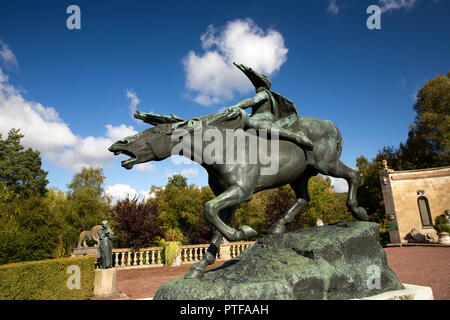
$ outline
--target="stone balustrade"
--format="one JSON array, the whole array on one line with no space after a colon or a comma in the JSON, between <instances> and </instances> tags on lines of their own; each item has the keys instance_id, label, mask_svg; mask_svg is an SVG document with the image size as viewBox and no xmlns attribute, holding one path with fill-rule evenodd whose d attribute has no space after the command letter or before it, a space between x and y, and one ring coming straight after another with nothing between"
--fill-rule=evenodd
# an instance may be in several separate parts
<instances>
[{"instance_id":1,"label":"stone balustrade","mask_svg":"<svg viewBox=\"0 0 450 320\"><path fill-rule=\"evenodd\" d=\"M150 248L145 248L135 251L129 248L113 249L113 264L115 268L135 268L158 267L164 266L164 247L152 247ZM175 265L186 264L193 264L199 261L203 257L209 246L209 244L200 244L196 245L184 245L180 246L179 255L175 260ZM245 242L225 243L221 244L217 259L220 260L228 260L237 257L246 249L256 242L254 240L249 242Z\"/></svg>"},{"instance_id":2,"label":"stone balustrade","mask_svg":"<svg viewBox=\"0 0 450 320\"><path fill-rule=\"evenodd\" d=\"M128 248L120 249L113 249L113 264L115 268L157 267L164 266L163 255L164 247L153 247L149 248L144 248L137 251Z\"/></svg>"}]
</instances>

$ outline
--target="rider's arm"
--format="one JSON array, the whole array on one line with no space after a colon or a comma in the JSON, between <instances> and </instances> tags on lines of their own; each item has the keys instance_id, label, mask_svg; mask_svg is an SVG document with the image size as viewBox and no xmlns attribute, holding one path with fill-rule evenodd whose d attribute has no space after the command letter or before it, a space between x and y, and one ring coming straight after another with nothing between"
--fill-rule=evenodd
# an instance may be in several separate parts
<instances>
[{"instance_id":1,"label":"rider's arm","mask_svg":"<svg viewBox=\"0 0 450 320\"><path fill-rule=\"evenodd\" d=\"M269 99L268 94L264 91L260 91L252 98L245 99L234 105L231 107L236 107L244 109L257 105L261 104L265 102Z\"/></svg>"}]
</instances>

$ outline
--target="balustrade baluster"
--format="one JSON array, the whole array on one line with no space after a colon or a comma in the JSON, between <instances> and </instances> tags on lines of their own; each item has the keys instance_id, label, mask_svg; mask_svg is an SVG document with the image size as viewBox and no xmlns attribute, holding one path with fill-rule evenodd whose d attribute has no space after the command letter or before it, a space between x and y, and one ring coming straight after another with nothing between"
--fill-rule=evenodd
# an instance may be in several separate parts
<instances>
[{"instance_id":1,"label":"balustrade baluster","mask_svg":"<svg viewBox=\"0 0 450 320\"><path fill-rule=\"evenodd\" d=\"M198 248L194 248L194 252L195 260L193 261L198 261L199 260L198 255Z\"/></svg>"},{"instance_id":2,"label":"balustrade baluster","mask_svg":"<svg viewBox=\"0 0 450 320\"><path fill-rule=\"evenodd\" d=\"M184 263L187 263L188 261L188 249L183 249L183 255Z\"/></svg>"},{"instance_id":3,"label":"balustrade baluster","mask_svg":"<svg viewBox=\"0 0 450 320\"><path fill-rule=\"evenodd\" d=\"M139 257L139 265L143 265L143 253L141 250Z\"/></svg>"},{"instance_id":4,"label":"balustrade baluster","mask_svg":"<svg viewBox=\"0 0 450 320\"><path fill-rule=\"evenodd\" d=\"M156 254L157 256L157 251L152 251L150 252L151 256L151 264L155 264Z\"/></svg>"},{"instance_id":5,"label":"balustrade baluster","mask_svg":"<svg viewBox=\"0 0 450 320\"><path fill-rule=\"evenodd\" d=\"M146 260L145 264L148 265L149 265L149 251L146 251Z\"/></svg>"}]
</instances>

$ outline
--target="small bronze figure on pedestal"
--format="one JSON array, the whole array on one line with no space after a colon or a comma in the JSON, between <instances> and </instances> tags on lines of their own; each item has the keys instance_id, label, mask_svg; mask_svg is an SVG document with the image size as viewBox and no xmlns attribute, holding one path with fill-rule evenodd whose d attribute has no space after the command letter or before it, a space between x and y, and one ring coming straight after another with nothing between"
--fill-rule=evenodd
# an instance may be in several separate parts
<instances>
[{"instance_id":1,"label":"small bronze figure on pedestal","mask_svg":"<svg viewBox=\"0 0 450 320\"><path fill-rule=\"evenodd\" d=\"M100 255L100 264L99 269L105 269L112 268L112 241L114 237L113 233L105 219L102 223L102 228L99 233L99 243L98 248Z\"/></svg>"}]
</instances>

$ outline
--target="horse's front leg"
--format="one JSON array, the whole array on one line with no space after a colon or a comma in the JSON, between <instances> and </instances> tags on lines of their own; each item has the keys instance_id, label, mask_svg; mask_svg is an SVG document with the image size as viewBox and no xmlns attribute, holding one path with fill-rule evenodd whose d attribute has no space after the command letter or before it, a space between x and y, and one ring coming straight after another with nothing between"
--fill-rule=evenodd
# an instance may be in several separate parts
<instances>
[{"instance_id":1,"label":"horse's front leg","mask_svg":"<svg viewBox=\"0 0 450 320\"><path fill-rule=\"evenodd\" d=\"M192 266L183 278L189 279L202 277L206 271L206 267L213 264L220 249L220 245L223 240L223 235L219 231L215 230L210 245L200 261ZM220 213L221 218L225 223L229 225L232 221L234 217L237 207L222 209Z\"/></svg>"},{"instance_id":2,"label":"horse's front leg","mask_svg":"<svg viewBox=\"0 0 450 320\"><path fill-rule=\"evenodd\" d=\"M223 222L220 218L218 214L223 209L237 206L245 201L249 201L252 197L252 191L247 191L240 187L235 185L227 189L217 197L209 201L205 205L205 215L207 220L214 225L219 232L229 241L247 240L257 235L257 232L248 226L241 226L239 230L234 229Z\"/></svg>"},{"instance_id":3,"label":"horse's front leg","mask_svg":"<svg viewBox=\"0 0 450 320\"><path fill-rule=\"evenodd\" d=\"M217 229L214 234L213 239L206 253L198 263L192 266L184 277L189 279L202 277L206 270L206 267L214 263L224 235L229 240L247 240L257 235L257 232L248 226L241 226L239 231L227 225L231 223L233 217L238 205L244 201L251 199L251 192L247 195L239 186L234 186L227 189L217 197L209 201L205 205L205 215L208 221L214 225Z\"/></svg>"}]
</instances>

